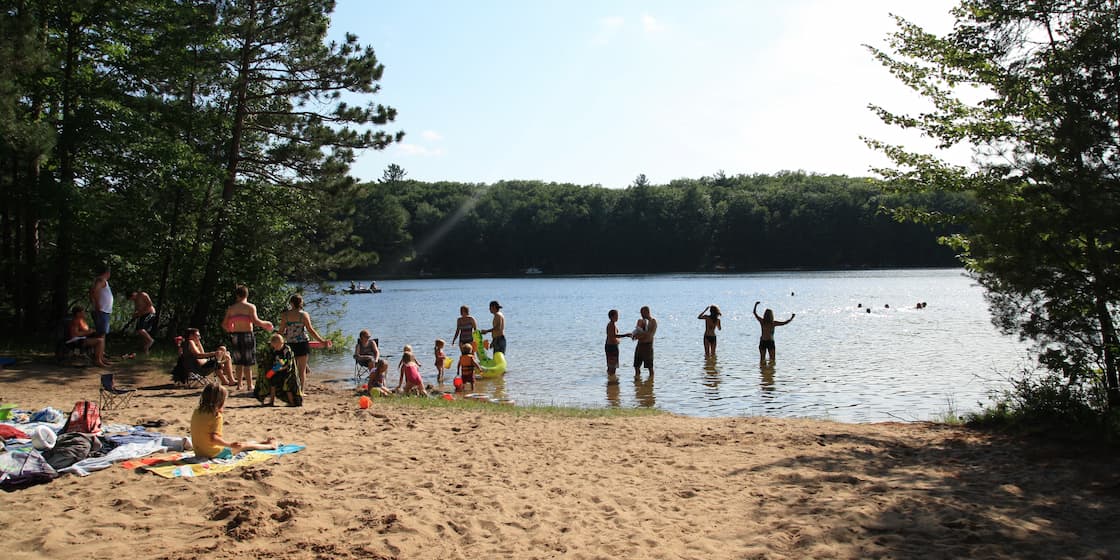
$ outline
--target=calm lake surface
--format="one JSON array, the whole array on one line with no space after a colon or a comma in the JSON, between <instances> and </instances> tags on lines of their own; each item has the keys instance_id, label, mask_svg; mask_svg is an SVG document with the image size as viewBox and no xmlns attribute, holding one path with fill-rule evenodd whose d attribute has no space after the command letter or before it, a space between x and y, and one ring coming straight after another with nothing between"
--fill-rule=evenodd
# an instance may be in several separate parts
<instances>
[{"instance_id":1,"label":"calm lake surface","mask_svg":"<svg viewBox=\"0 0 1120 560\"><path fill-rule=\"evenodd\" d=\"M492 325L487 302L499 299L507 318L508 372L503 378L479 381L477 391L519 402L597 407L653 407L692 416L730 416L753 415L826 418L849 422L933 419L951 410L961 413L978 410L1009 373L1030 362L1024 343L998 333L991 323L981 289L958 268L843 272L789 272L722 275L662 275L510 278L502 279L427 279L378 282L383 294L328 295L321 306L308 308L318 329L339 328L354 338L362 327L370 330L395 368L404 344L411 344L422 362L425 381L435 384L433 341L439 337L450 343L460 305L468 305L482 329ZM603 346L608 309L620 310L620 332L632 331L642 305L648 305L659 324L655 345L655 376L635 377L632 366L633 341L623 339L618 384L607 384ZM759 366L759 325L750 311L757 299L781 321L796 313L795 321L776 330L777 360L773 366ZM705 360L702 347L703 323L696 316L713 302L724 312L716 359ZM344 355L312 355L313 375L341 383L352 374L353 364L349 351ZM390 387L395 386L398 374L392 369ZM929 303L925 309L914 308L920 300Z\"/></svg>"}]
</instances>

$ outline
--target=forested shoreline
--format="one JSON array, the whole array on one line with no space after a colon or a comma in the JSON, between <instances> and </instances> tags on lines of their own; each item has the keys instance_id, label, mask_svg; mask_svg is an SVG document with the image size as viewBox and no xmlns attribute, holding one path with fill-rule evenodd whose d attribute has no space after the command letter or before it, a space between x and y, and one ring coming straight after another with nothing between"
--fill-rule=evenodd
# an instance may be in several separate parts
<instances>
[{"instance_id":1,"label":"forested shoreline","mask_svg":"<svg viewBox=\"0 0 1120 560\"><path fill-rule=\"evenodd\" d=\"M951 232L893 220L888 210L905 203L951 213L969 207L964 195L923 199L909 195L888 194L874 179L797 172L728 176L721 173L697 179L680 179L665 185L650 185L641 177L625 189L527 181L504 181L493 184L407 181L395 176L404 171L393 165L380 182L368 184L356 207L353 227L363 253L380 255L378 264L343 272L347 275L440 275L515 274L534 267L548 274L584 274L740 271L805 268L822 269L874 268L960 265L953 252L936 240Z\"/></svg>"}]
</instances>

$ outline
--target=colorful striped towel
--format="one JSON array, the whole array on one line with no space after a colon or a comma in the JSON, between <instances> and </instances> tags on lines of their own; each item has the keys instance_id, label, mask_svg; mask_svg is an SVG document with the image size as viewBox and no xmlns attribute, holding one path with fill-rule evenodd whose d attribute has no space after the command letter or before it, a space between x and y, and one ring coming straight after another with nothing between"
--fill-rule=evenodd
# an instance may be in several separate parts
<instances>
[{"instance_id":1,"label":"colorful striped towel","mask_svg":"<svg viewBox=\"0 0 1120 560\"><path fill-rule=\"evenodd\" d=\"M231 458L225 459L215 458L205 459L191 456L150 466L139 466L137 471L147 471L162 477L170 479L184 477L193 477L217 474L227 472L237 468L270 460L277 456L302 451L306 446L300 445L285 444L275 450L253 451L243 452Z\"/></svg>"}]
</instances>

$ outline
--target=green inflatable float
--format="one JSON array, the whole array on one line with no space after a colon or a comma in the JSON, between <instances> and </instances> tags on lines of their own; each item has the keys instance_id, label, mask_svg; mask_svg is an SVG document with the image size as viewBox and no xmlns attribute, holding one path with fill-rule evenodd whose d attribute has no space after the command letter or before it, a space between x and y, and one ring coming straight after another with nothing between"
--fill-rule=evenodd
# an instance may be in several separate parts
<instances>
[{"instance_id":1,"label":"green inflatable float","mask_svg":"<svg viewBox=\"0 0 1120 560\"><path fill-rule=\"evenodd\" d=\"M501 376L505 373L507 364L503 352L495 352L492 358L489 355L484 346L481 332L476 329L473 333L473 337L477 350L478 359L483 368L479 376L482 378L489 378Z\"/></svg>"}]
</instances>

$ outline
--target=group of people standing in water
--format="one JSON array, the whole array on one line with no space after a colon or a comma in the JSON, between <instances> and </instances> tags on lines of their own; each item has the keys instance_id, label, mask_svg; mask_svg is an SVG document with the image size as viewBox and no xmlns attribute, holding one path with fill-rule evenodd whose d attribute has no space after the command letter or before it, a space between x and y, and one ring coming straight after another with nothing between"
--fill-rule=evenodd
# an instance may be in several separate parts
<instances>
[{"instance_id":1,"label":"group of people standing in water","mask_svg":"<svg viewBox=\"0 0 1120 560\"><path fill-rule=\"evenodd\" d=\"M649 306L643 306L640 310L640 317L636 322L634 330L629 333L620 332L617 325L619 318L619 310L611 309L608 313L609 321L606 328L606 339L604 347L608 375L612 383L618 383L614 379L620 360L619 344L622 338L631 338L636 342L633 365L636 376L640 375L643 365L650 375L654 374L654 351L653 344L657 329L657 320L653 318ZM756 301L752 312L760 325L761 331L759 343L760 363L765 363L768 355L771 363L776 360L776 349L774 341L774 334L776 327L788 324L795 318L795 312L787 320L781 321L775 320L773 311L767 308L761 316L757 310L761 302ZM703 343L705 358L715 357L718 338L716 332L722 330L721 312L718 306L714 304L708 306L698 315L698 319L705 321Z\"/></svg>"}]
</instances>

